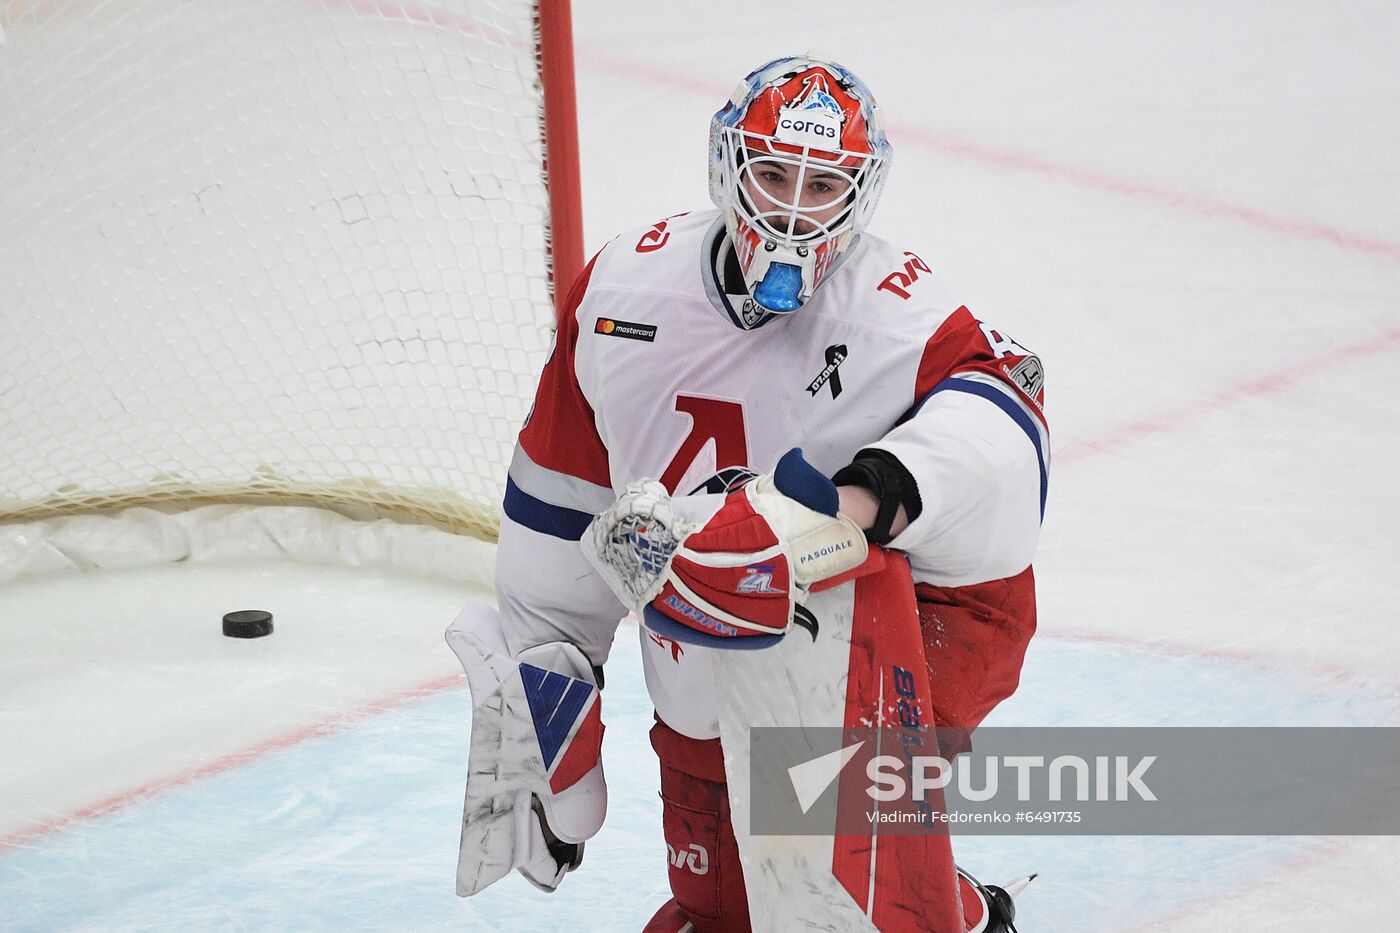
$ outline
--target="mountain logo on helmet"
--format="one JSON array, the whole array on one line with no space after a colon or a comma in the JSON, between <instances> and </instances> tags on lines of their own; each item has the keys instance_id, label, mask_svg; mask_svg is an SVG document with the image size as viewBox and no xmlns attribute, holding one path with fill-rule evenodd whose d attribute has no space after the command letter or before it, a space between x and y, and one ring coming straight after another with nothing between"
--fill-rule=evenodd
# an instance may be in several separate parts
<instances>
[{"instance_id":1,"label":"mountain logo on helmet","mask_svg":"<svg viewBox=\"0 0 1400 933\"><path fill-rule=\"evenodd\" d=\"M825 73L818 72L803 77L803 91L793 103L792 108L807 110L824 110L836 114L844 123L845 113L840 104L827 88Z\"/></svg>"},{"instance_id":2,"label":"mountain logo on helmet","mask_svg":"<svg viewBox=\"0 0 1400 933\"><path fill-rule=\"evenodd\" d=\"M873 96L859 79L842 66L816 55L778 59L753 71L711 121L710 198L720 207L749 293L764 312L751 323L746 315L742 326L756 327L773 315L796 312L857 239L878 201L891 155Z\"/></svg>"}]
</instances>

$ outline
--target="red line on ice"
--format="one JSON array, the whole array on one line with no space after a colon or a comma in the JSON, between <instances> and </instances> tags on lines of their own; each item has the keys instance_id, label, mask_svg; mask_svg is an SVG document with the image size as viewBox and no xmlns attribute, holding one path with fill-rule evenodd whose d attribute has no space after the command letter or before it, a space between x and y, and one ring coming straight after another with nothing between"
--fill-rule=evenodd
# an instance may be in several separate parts
<instances>
[{"instance_id":1,"label":"red line on ice","mask_svg":"<svg viewBox=\"0 0 1400 933\"><path fill-rule=\"evenodd\" d=\"M1250 668L1270 674L1299 673L1316 679L1315 687L1322 689L1336 683L1352 689L1367 689L1381 691L1400 700L1400 680L1379 672L1365 672L1332 664L1312 662L1299 663L1293 658L1277 657L1262 651L1191 646L1147 638L1099 632L1057 630L1040 632L1037 637L1077 644L1101 645L1148 651L1152 654L1189 660L1206 661Z\"/></svg>"},{"instance_id":2,"label":"red line on ice","mask_svg":"<svg viewBox=\"0 0 1400 933\"><path fill-rule=\"evenodd\" d=\"M1100 454L1114 453L1123 446L1147 436L1171 433L1188 423L1247 400L1280 394L1291 389L1303 379L1353 364L1363 359L1400 348L1400 327L1395 327L1358 341L1338 347L1328 348L1270 371L1247 377L1208 394L1151 416L1136 418L1110 427L1085 441L1073 441L1054 451L1053 462L1057 465L1078 461Z\"/></svg>"},{"instance_id":3,"label":"red line on ice","mask_svg":"<svg viewBox=\"0 0 1400 933\"><path fill-rule=\"evenodd\" d=\"M1309 240L1327 242L1348 250L1400 260L1400 243L1304 218L1289 217L1212 196L1176 190L1011 150L1001 149L949 135L898 123L889 125L889 133L897 144L914 146L1010 172L1034 175L1079 188L1117 195L1202 217L1231 220L1267 232ZM630 81L709 98L720 104L727 92L711 83L690 78L681 73L638 61L622 61L613 55L576 53L576 60L593 72L613 75Z\"/></svg>"},{"instance_id":4,"label":"red line on ice","mask_svg":"<svg viewBox=\"0 0 1400 933\"><path fill-rule=\"evenodd\" d=\"M19 847L78 822L105 816L166 791L227 771L300 744L304 741L333 733L347 726L457 685L464 681L464 674L458 673L435 679L333 715L324 720L278 735L240 750L168 776L156 779L53 819L40 822L0 837L0 849Z\"/></svg>"},{"instance_id":5,"label":"red line on ice","mask_svg":"<svg viewBox=\"0 0 1400 933\"><path fill-rule=\"evenodd\" d=\"M1224 891L1143 921L1132 929L1144 931L1158 931L1189 928L1184 924L1191 918L1206 914L1233 900L1239 900L1241 890L1254 895L1261 891L1281 888L1296 889L1299 875L1327 860L1342 855L1355 840L1343 841L1334 837L1294 837L1307 840L1305 849L1278 862L1260 866L1252 875L1231 877L1226 883ZM1285 894L1279 898L1279 904L1286 904L1289 895ZM1189 929L1201 929L1197 924L1192 924Z\"/></svg>"},{"instance_id":6,"label":"red line on ice","mask_svg":"<svg viewBox=\"0 0 1400 933\"><path fill-rule=\"evenodd\" d=\"M1120 195L1203 217L1228 219L1262 230L1303 239L1329 242L1348 250L1400 260L1400 243L1315 221L1281 215L1207 195L1178 191L1008 150L1002 150L949 136L904 126L893 129L901 141L911 140L942 153L1011 171L1037 175L1082 188Z\"/></svg>"}]
</instances>

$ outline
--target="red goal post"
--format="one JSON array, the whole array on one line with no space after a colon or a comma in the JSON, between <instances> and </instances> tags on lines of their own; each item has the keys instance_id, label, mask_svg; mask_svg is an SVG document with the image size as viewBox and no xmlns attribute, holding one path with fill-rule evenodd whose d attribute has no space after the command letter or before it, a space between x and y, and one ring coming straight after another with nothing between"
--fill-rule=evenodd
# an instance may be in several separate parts
<instances>
[{"instance_id":1,"label":"red goal post","mask_svg":"<svg viewBox=\"0 0 1400 933\"><path fill-rule=\"evenodd\" d=\"M569 291L584 265L584 252L582 240L582 207L578 142L578 128L570 0L538 0L538 60L543 92L543 133L545 149L544 170L550 193L550 234L551 280L556 311L561 309Z\"/></svg>"},{"instance_id":2,"label":"red goal post","mask_svg":"<svg viewBox=\"0 0 1400 933\"><path fill-rule=\"evenodd\" d=\"M509 454L551 337L555 308L582 267L581 203L569 0L232 0L215 4L166 0L7 0L0 8L0 315L8 339L0 350L0 524L42 523L59 516L149 507L168 513L210 503L320 506L361 518L387 517L493 540Z\"/></svg>"}]
</instances>

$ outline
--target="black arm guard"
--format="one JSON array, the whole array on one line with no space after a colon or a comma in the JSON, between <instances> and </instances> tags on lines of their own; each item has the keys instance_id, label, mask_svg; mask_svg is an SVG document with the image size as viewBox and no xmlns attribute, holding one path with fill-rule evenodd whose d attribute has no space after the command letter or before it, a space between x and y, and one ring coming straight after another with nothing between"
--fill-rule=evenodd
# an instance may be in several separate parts
<instances>
[{"instance_id":1,"label":"black arm guard","mask_svg":"<svg viewBox=\"0 0 1400 933\"><path fill-rule=\"evenodd\" d=\"M834 484L860 486L871 492L880 502L874 524L865 533L870 544L885 545L892 539L891 527L898 509L902 505L910 522L914 521L921 511L922 505L914 478L899 460L888 452L878 449L867 448L858 452L852 463L838 471L833 478Z\"/></svg>"}]
</instances>

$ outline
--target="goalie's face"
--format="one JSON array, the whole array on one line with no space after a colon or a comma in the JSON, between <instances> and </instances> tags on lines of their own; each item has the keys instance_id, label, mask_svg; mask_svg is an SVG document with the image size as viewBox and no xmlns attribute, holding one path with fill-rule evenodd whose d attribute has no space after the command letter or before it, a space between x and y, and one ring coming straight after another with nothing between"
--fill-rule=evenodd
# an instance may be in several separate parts
<instances>
[{"instance_id":1,"label":"goalie's face","mask_svg":"<svg viewBox=\"0 0 1400 933\"><path fill-rule=\"evenodd\" d=\"M793 245L831 238L845 226L855 195L854 170L808 163L804 161L751 155L740 169L740 186L746 212L754 223L775 240Z\"/></svg>"}]
</instances>

